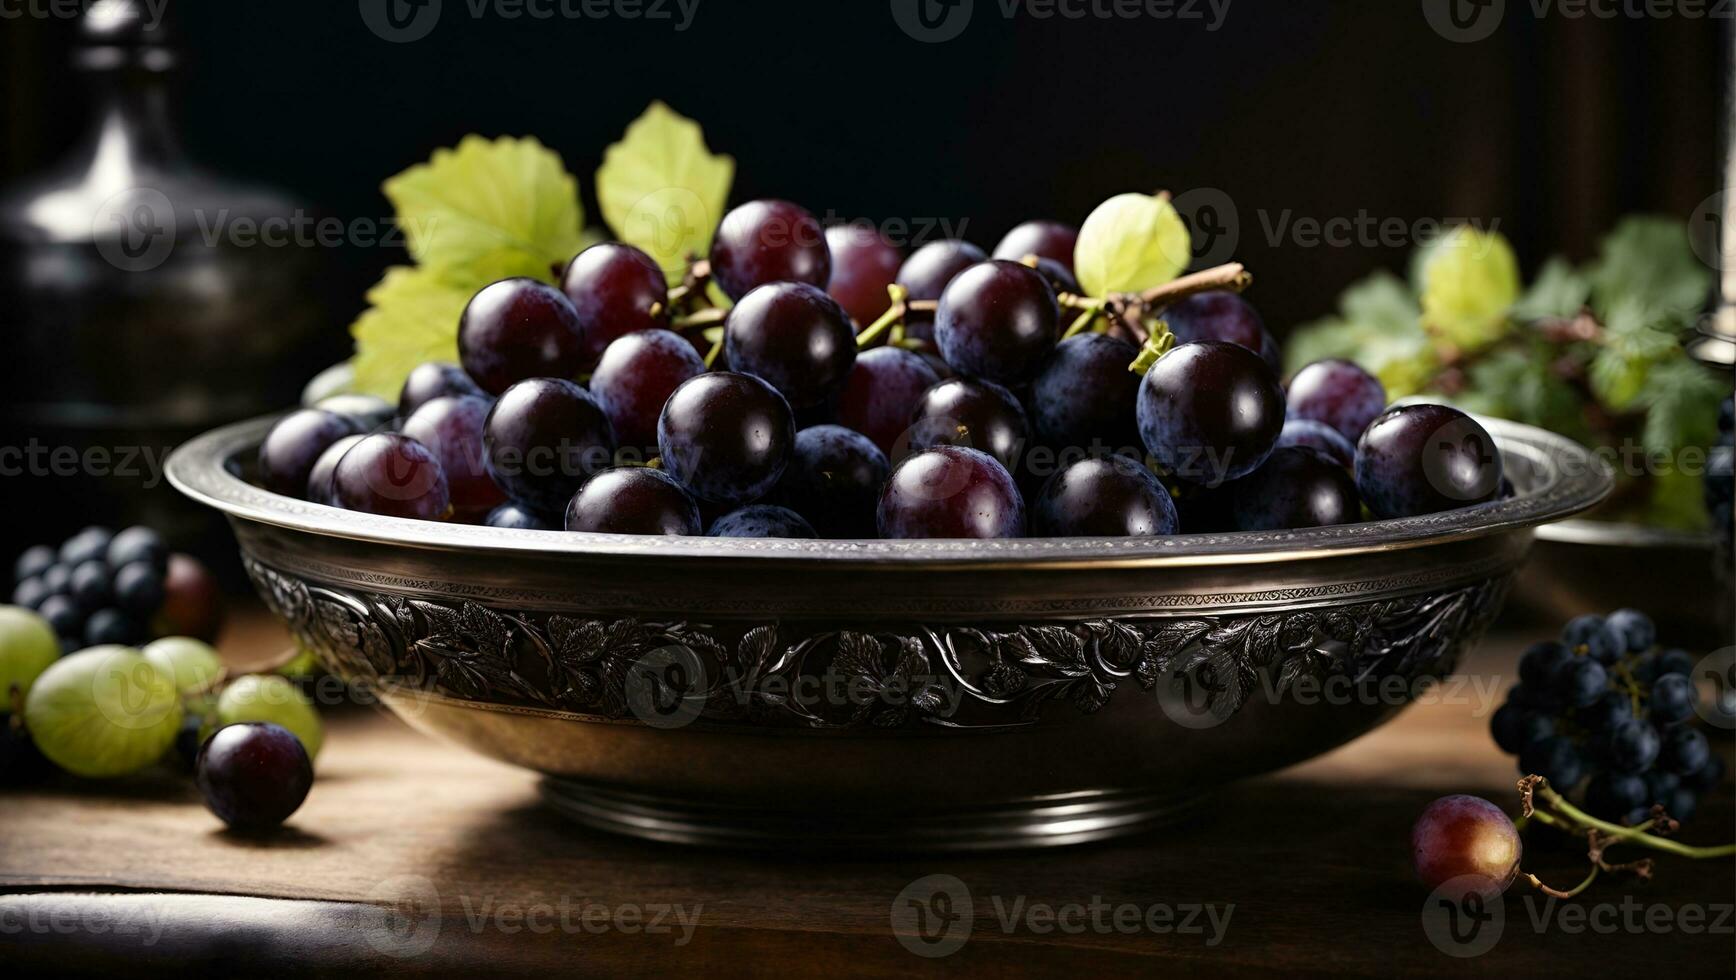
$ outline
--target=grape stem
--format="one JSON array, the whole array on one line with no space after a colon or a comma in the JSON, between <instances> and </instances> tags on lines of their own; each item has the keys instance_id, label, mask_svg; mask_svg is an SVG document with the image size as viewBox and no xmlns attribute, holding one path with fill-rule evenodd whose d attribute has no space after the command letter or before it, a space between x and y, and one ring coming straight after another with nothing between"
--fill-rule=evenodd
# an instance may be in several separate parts
<instances>
[{"instance_id":1,"label":"grape stem","mask_svg":"<svg viewBox=\"0 0 1736 980\"><path fill-rule=\"evenodd\" d=\"M878 340L880 336L893 327L901 324L907 312L915 308L918 304L908 301L908 290L903 286L895 283L887 286L891 304L887 311L856 336L856 347L863 350Z\"/></svg>"},{"instance_id":2,"label":"grape stem","mask_svg":"<svg viewBox=\"0 0 1736 980\"><path fill-rule=\"evenodd\" d=\"M709 308L687 315L673 318L672 325L676 331L683 331L698 327L707 327L722 323L727 315L727 311L717 308Z\"/></svg>"},{"instance_id":3,"label":"grape stem","mask_svg":"<svg viewBox=\"0 0 1736 980\"><path fill-rule=\"evenodd\" d=\"M1736 843L1717 846L1690 846L1649 832L1654 828L1668 830L1676 823L1654 808L1654 818L1634 827L1625 827L1596 818L1577 808L1551 787L1542 776L1528 775L1519 781L1525 815L1574 833L1595 831L1612 840L1604 842L1604 846L1620 843L1628 843L1693 859L1714 859L1736 855ZM1539 798L1555 812L1537 809L1533 798Z\"/></svg>"},{"instance_id":4,"label":"grape stem","mask_svg":"<svg viewBox=\"0 0 1736 980\"><path fill-rule=\"evenodd\" d=\"M1156 309L1172 304L1179 300L1199 293L1213 291L1228 291L1239 293L1251 286L1254 278L1241 263L1228 263L1184 276L1137 294L1138 299L1146 306Z\"/></svg>"},{"instance_id":5,"label":"grape stem","mask_svg":"<svg viewBox=\"0 0 1736 980\"><path fill-rule=\"evenodd\" d=\"M1553 888L1545 884L1534 874L1527 873L1523 876L1531 886L1549 896L1560 899L1572 899L1587 889L1598 876L1602 868L1598 865L1594 864L1586 878L1572 888L1565 891Z\"/></svg>"}]
</instances>

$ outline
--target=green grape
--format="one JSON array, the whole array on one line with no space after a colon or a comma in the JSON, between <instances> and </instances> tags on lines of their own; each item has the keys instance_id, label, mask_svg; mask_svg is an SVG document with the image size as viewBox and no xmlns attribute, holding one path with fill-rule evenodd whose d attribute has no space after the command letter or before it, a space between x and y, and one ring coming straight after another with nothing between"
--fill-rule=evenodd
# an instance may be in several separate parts
<instances>
[{"instance_id":1,"label":"green grape","mask_svg":"<svg viewBox=\"0 0 1736 980\"><path fill-rule=\"evenodd\" d=\"M45 620L25 607L0 605L0 712L12 710L11 691L16 686L20 698L27 695L37 677L60 656L60 646L53 630Z\"/></svg>"},{"instance_id":2,"label":"green grape","mask_svg":"<svg viewBox=\"0 0 1736 980\"><path fill-rule=\"evenodd\" d=\"M213 729L240 722L266 722L279 725L288 730L301 741L310 759L316 757L322 744L323 728L321 721L311 702L286 678L272 674L248 674L235 679L219 696L216 707Z\"/></svg>"},{"instance_id":3,"label":"green grape","mask_svg":"<svg viewBox=\"0 0 1736 980\"><path fill-rule=\"evenodd\" d=\"M143 656L174 679L177 690L184 694L207 687L213 678L223 672L223 665L215 649L203 642L189 637L167 637L155 641L143 648Z\"/></svg>"},{"instance_id":4,"label":"green grape","mask_svg":"<svg viewBox=\"0 0 1736 980\"><path fill-rule=\"evenodd\" d=\"M1167 197L1130 193L1114 196L1096 207L1081 226L1075 249L1075 269L1080 285L1089 296L1103 296L1113 292L1138 292L1171 281L1183 271L1192 260L1191 241L1187 227Z\"/></svg>"},{"instance_id":5,"label":"green grape","mask_svg":"<svg viewBox=\"0 0 1736 980\"><path fill-rule=\"evenodd\" d=\"M1423 323L1430 332L1464 350L1478 350L1501 338L1510 327L1508 313L1520 297L1520 279L1516 257L1508 241L1496 231L1482 232L1468 226L1457 227L1431 246L1421 267Z\"/></svg>"},{"instance_id":6,"label":"green grape","mask_svg":"<svg viewBox=\"0 0 1736 980\"><path fill-rule=\"evenodd\" d=\"M57 766L76 775L95 778L122 776L143 769L161 758L174 741L182 718L182 707L171 677L131 648L105 644L58 659L38 677L25 703L25 722L38 749Z\"/></svg>"},{"instance_id":7,"label":"green grape","mask_svg":"<svg viewBox=\"0 0 1736 980\"><path fill-rule=\"evenodd\" d=\"M298 650L296 657L276 668L275 673L293 679L313 677L320 673L321 667L317 654L309 648L303 647Z\"/></svg>"}]
</instances>

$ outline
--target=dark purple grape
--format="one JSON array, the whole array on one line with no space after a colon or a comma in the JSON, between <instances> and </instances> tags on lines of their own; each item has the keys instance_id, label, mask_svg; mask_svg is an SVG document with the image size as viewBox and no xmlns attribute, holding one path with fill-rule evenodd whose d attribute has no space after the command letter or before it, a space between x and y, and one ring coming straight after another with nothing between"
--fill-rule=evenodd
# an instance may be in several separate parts
<instances>
[{"instance_id":1,"label":"dark purple grape","mask_svg":"<svg viewBox=\"0 0 1736 980\"><path fill-rule=\"evenodd\" d=\"M1129 342L1098 333L1083 333L1061 342L1037 376L1030 393L1031 419L1038 437L1054 448L1085 448L1100 447L1111 451L1140 446L1136 424L1136 409L1140 378L1128 369L1139 351Z\"/></svg>"},{"instance_id":2,"label":"dark purple grape","mask_svg":"<svg viewBox=\"0 0 1736 980\"><path fill-rule=\"evenodd\" d=\"M1677 727L1669 730L1664 734L1658 762L1659 768L1684 776L1698 772L1709 760L1711 752L1709 742L1701 732L1691 727Z\"/></svg>"},{"instance_id":3,"label":"dark purple grape","mask_svg":"<svg viewBox=\"0 0 1736 980\"><path fill-rule=\"evenodd\" d=\"M1023 536L1025 523L1023 500L1011 475L991 455L972 449L946 445L911 455L892 471L877 506L877 525L881 538L1010 538Z\"/></svg>"},{"instance_id":4,"label":"dark purple grape","mask_svg":"<svg viewBox=\"0 0 1736 980\"><path fill-rule=\"evenodd\" d=\"M656 261L636 247L619 242L603 242L587 248L573 258L563 275L563 289L576 311L585 343L585 365L594 365L614 339L634 332L667 328L670 318L666 277Z\"/></svg>"},{"instance_id":5,"label":"dark purple grape","mask_svg":"<svg viewBox=\"0 0 1736 980\"><path fill-rule=\"evenodd\" d=\"M1636 609L1624 608L1611 613L1607 619L1607 625L1623 642L1622 651L1630 653L1641 653L1649 650L1656 644L1657 636L1656 626L1652 619L1644 613Z\"/></svg>"},{"instance_id":6,"label":"dark purple grape","mask_svg":"<svg viewBox=\"0 0 1736 980\"><path fill-rule=\"evenodd\" d=\"M935 340L943 358L952 368L967 375L1009 385L1027 381L1035 375L1057 345L1059 313L1054 294L1038 272L1018 263L998 259L970 267L953 278L940 298L935 321Z\"/></svg>"},{"instance_id":7,"label":"dark purple grape","mask_svg":"<svg viewBox=\"0 0 1736 980\"><path fill-rule=\"evenodd\" d=\"M565 529L571 531L651 535L699 535L702 529L700 514L692 498L664 472L646 467L620 467L602 471L589 479L569 503L565 515Z\"/></svg>"},{"instance_id":8,"label":"dark purple grape","mask_svg":"<svg viewBox=\"0 0 1736 980\"><path fill-rule=\"evenodd\" d=\"M1169 492L1152 473L1136 461L1121 455L1077 461L1051 477L1033 503L1031 517L1034 534L1053 537L1156 536L1175 534L1180 524Z\"/></svg>"},{"instance_id":9,"label":"dark purple grape","mask_svg":"<svg viewBox=\"0 0 1736 980\"><path fill-rule=\"evenodd\" d=\"M1532 645L1523 653L1519 663L1519 673L1523 686L1532 689L1542 689L1551 683L1550 678L1570 657L1569 651L1563 644L1552 641L1543 641Z\"/></svg>"},{"instance_id":10,"label":"dark purple grape","mask_svg":"<svg viewBox=\"0 0 1736 980\"><path fill-rule=\"evenodd\" d=\"M708 532L711 537L810 539L816 537L814 529L802 516L785 507L766 504L753 504L729 512L713 522Z\"/></svg>"},{"instance_id":11,"label":"dark purple grape","mask_svg":"<svg viewBox=\"0 0 1736 980\"><path fill-rule=\"evenodd\" d=\"M1327 424L1354 443L1370 423L1386 409L1386 392L1379 380L1352 362L1340 359L1326 359L1309 364L1297 372L1291 380L1287 393L1288 418L1314 420Z\"/></svg>"},{"instance_id":12,"label":"dark purple grape","mask_svg":"<svg viewBox=\"0 0 1736 980\"><path fill-rule=\"evenodd\" d=\"M710 264L714 280L732 300L738 300L754 288L771 282L796 281L824 289L831 276L831 260L823 228L810 212L791 202L764 198L741 205L727 213L719 224L711 247Z\"/></svg>"},{"instance_id":13,"label":"dark purple grape","mask_svg":"<svg viewBox=\"0 0 1736 980\"><path fill-rule=\"evenodd\" d=\"M1592 816L1611 821L1620 821L1626 815L1645 804L1648 794L1646 782L1640 776L1621 773L1602 772L1596 774L1588 781L1585 792L1585 807Z\"/></svg>"},{"instance_id":14,"label":"dark purple grape","mask_svg":"<svg viewBox=\"0 0 1736 980\"><path fill-rule=\"evenodd\" d=\"M145 631L139 621L120 609L112 608L100 608L91 613L85 623L83 636L84 646L113 645L132 645L145 640Z\"/></svg>"},{"instance_id":15,"label":"dark purple grape","mask_svg":"<svg viewBox=\"0 0 1736 980\"><path fill-rule=\"evenodd\" d=\"M1602 761L1612 771L1642 773L1657 760L1662 745L1656 729L1644 721L1631 720L1617 725L1605 736L1601 748ZM1563 791L1572 785L1572 781L1563 781L1550 778Z\"/></svg>"},{"instance_id":16,"label":"dark purple grape","mask_svg":"<svg viewBox=\"0 0 1736 980\"><path fill-rule=\"evenodd\" d=\"M124 611L141 619L148 619L160 608L166 595L164 585L164 571L147 560L140 560L120 567L115 573L113 590L117 605Z\"/></svg>"},{"instance_id":17,"label":"dark purple grape","mask_svg":"<svg viewBox=\"0 0 1736 980\"><path fill-rule=\"evenodd\" d=\"M310 473L321 454L336 441L358 431L351 419L318 409L302 409L290 413L278 421L267 434L258 451L258 466L261 483L268 491L300 498L306 490ZM107 542L102 546L106 555Z\"/></svg>"},{"instance_id":18,"label":"dark purple grape","mask_svg":"<svg viewBox=\"0 0 1736 980\"><path fill-rule=\"evenodd\" d=\"M1266 329L1263 320L1255 308L1238 294L1225 291L1212 291L1193 295L1173 303L1162 312L1161 316L1179 343L1224 342L1236 344L1259 355L1275 374L1281 371L1281 358L1277 342Z\"/></svg>"},{"instance_id":19,"label":"dark purple grape","mask_svg":"<svg viewBox=\"0 0 1736 980\"><path fill-rule=\"evenodd\" d=\"M40 578L27 578L18 582L12 594L11 600L13 604L35 610L48 598L54 594Z\"/></svg>"},{"instance_id":20,"label":"dark purple grape","mask_svg":"<svg viewBox=\"0 0 1736 980\"><path fill-rule=\"evenodd\" d=\"M795 409L807 409L827 401L842 384L855 361L856 349L849 317L834 299L815 286L799 282L775 282L753 288L729 312L725 326L725 354L732 370L762 379L776 388Z\"/></svg>"},{"instance_id":21,"label":"dark purple grape","mask_svg":"<svg viewBox=\"0 0 1736 980\"><path fill-rule=\"evenodd\" d=\"M1575 657L1564 663L1554 672L1551 679L1556 696L1570 707L1585 707L1595 703L1608 687L1608 673L1601 664L1587 657Z\"/></svg>"},{"instance_id":22,"label":"dark purple grape","mask_svg":"<svg viewBox=\"0 0 1736 980\"><path fill-rule=\"evenodd\" d=\"M56 552L52 547L45 545L38 545L26 549L18 558L14 567L14 581L21 581L39 576L56 563Z\"/></svg>"},{"instance_id":23,"label":"dark purple grape","mask_svg":"<svg viewBox=\"0 0 1736 980\"><path fill-rule=\"evenodd\" d=\"M366 437L345 453L335 468L333 478L334 498L338 506L349 510L396 517L438 521L446 519L451 509L449 485L438 458L426 446L403 434L378 433Z\"/></svg>"},{"instance_id":24,"label":"dark purple grape","mask_svg":"<svg viewBox=\"0 0 1736 980\"><path fill-rule=\"evenodd\" d=\"M50 594L65 595L69 588L69 583L72 566L64 563L58 563L51 566L39 577Z\"/></svg>"},{"instance_id":25,"label":"dark purple grape","mask_svg":"<svg viewBox=\"0 0 1736 980\"><path fill-rule=\"evenodd\" d=\"M909 300L936 301L953 278L968 267L988 260L988 255L975 245L961 240L949 239L927 243L912 253L897 272L896 282L906 288ZM928 313L909 313L905 318L907 330L913 337L931 338L934 316Z\"/></svg>"},{"instance_id":26,"label":"dark purple grape","mask_svg":"<svg viewBox=\"0 0 1736 980\"><path fill-rule=\"evenodd\" d=\"M1589 731L1602 732L1613 730L1617 726L1632 718L1631 699L1626 693L1614 690L1606 690L1595 702L1574 712L1574 720Z\"/></svg>"},{"instance_id":27,"label":"dark purple grape","mask_svg":"<svg viewBox=\"0 0 1736 980\"><path fill-rule=\"evenodd\" d=\"M609 417L618 445L651 451L655 448L657 422L668 396L683 382L706 371L704 361L692 344L677 334L666 330L646 330L625 335L608 346L591 378L589 389Z\"/></svg>"},{"instance_id":28,"label":"dark purple grape","mask_svg":"<svg viewBox=\"0 0 1736 980\"><path fill-rule=\"evenodd\" d=\"M58 564L65 566L70 573L71 568L85 561L105 559L107 550L114 536L113 532L108 528L94 525L85 528L61 543L58 553Z\"/></svg>"},{"instance_id":29,"label":"dark purple grape","mask_svg":"<svg viewBox=\"0 0 1736 980\"><path fill-rule=\"evenodd\" d=\"M564 522L557 519L551 519L521 504L509 502L500 505L489 512L483 523L487 526L510 529L541 530L561 530Z\"/></svg>"},{"instance_id":30,"label":"dark purple grape","mask_svg":"<svg viewBox=\"0 0 1736 980\"><path fill-rule=\"evenodd\" d=\"M289 730L272 723L237 723L220 728L199 748L195 764L195 781L209 809L225 823L238 831L254 832L276 827L294 813L305 799L313 780L313 767L304 746Z\"/></svg>"},{"instance_id":31,"label":"dark purple grape","mask_svg":"<svg viewBox=\"0 0 1736 980\"><path fill-rule=\"evenodd\" d=\"M391 426L397 414L393 405L385 400L371 395L355 393L346 393L329 396L318 401L311 407L349 418L357 432L368 432L377 431Z\"/></svg>"},{"instance_id":32,"label":"dark purple grape","mask_svg":"<svg viewBox=\"0 0 1736 980\"><path fill-rule=\"evenodd\" d=\"M481 397L490 397L459 365L442 362L425 362L412 369L407 376L400 393L398 415L406 418L425 403L439 397L471 395Z\"/></svg>"},{"instance_id":33,"label":"dark purple grape","mask_svg":"<svg viewBox=\"0 0 1736 980\"><path fill-rule=\"evenodd\" d=\"M109 604L112 597L111 571L105 561L92 559L81 563L73 568L69 580L69 595L84 610L88 612Z\"/></svg>"},{"instance_id":34,"label":"dark purple grape","mask_svg":"<svg viewBox=\"0 0 1736 980\"><path fill-rule=\"evenodd\" d=\"M681 384L666 402L658 424L658 444L664 470L680 485L700 500L733 507L759 499L776 484L787 463L794 444L795 424L787 400L765 381L745 374L717 372L700 375Z\"/></svg>"},{"instance_id":35,"label":"dark purple grape","mask_svg":"<svg viewBox=\"0 0 1736 980\"><path fill-rule=\"evenodd\" d=\"M1184 343L1158 359L1147 372L1140 386L1137 410L1139 430L1146 449L1164 469L1181 481L1212 487L1243 477L1260 466L1271 452L1282 429L1285 412L1283 394L1274 374L1258 357L1238 345L1222 342Z\"/></svg>"},{"instance_id":36,"label":"dark purple grape","mask_svg":"<svg viewBox=\"0 0 1736 980\"><path fill-rule=\"evenodd\" d=\"M485 421L484 444L489 474L508 496L544 513L560 513L587 478L611 464L614 448L613 432L607 415L590 394L573 382L550 377L522 381L504 392Z\"/></svg>"},{"instance_id":37,"label":"dark purple grape","mask_svg":"<svg viewBox=\"0 0 1736 980\"><path fill-rule=\"evenodd\" d=\"M47 621L58 637L65 639L82 640L85 622L84 613L75 601L63 594L51 594L42 601L37 610L38 614Z\"/></svg>"},{"instance_id":38,"label":"dark purple grape","mask_svg":"<svg viewBox=\"0 0 1736 980\"><path fill-rule=\"evenodd\" d=\"M1625 650L1626 638L1611 628L1604 617L1593 614L1586 614L1574 618L1563 628L1562 641L1570 650L1583 653L1599 663L1606 665L1613 664Z\"/></svg>"},{"instance_id":39,"label":"dark purple grape","mask_svg":"<svg viewBox=\"0 0 1736 980\"><path fill-rule=\"evenodd\" d=\"M1698 694L1692 681L1684 674L1672 673L1658 677L1653 684L1647 710L1648 717L1656 726L1665 727L1686 721L1692 715L1698 700Z\"/></svg>"},{"instance_id":40,"label":"dark purple grape","mask_svg":"<svg viewBox=\"0 0 1736 980\"><path fill-rule=\"evenodd\" d=\"M1297 447L1277 448L1258 469L1233 484L1236 528L1246 531L1296 529L1352 523L1360 519L1361 505L1354 482L1346 469L1314 450Z\"/></svg>"},{"instance_id":41,"label":"dark purple grape","mask_svg":"<svg viewBox=\"0 0 1736 980\"><path fill-rule=\"evenodd\" d=\"M1726 769L1726 765L1721 757L1715 754L1709 757L1705 766L1692 774L1682 779L1682 785L1689 790L1700 793L1710 793L1719 788L1722 784Z\"/></svg>"},{"instance_id":42,"label":"dark purple grape","mask_svg":"<svg viewBox=\"0 0 1736 980\"><path fill-rule=\"evenodd\" d=\"M1411 844L1414 871L1423 885L1433 890L1448 889L1447 898L1456 902L1475 894L1486 900L1501 894L1517 877L1523 851L1522 839L1510 818L1498 807L1484 799L1466 795L1440 797L1425 808L1412 829Z\"/></svg>"},{"instance_id":43,"label":"dark purple grape","mask_svg":"<svg viewBox=\"0 0 1736 980\"><path fill-rule=\"evenodd\" d=\"M488 473L483 444L485 422L493 406L491 399L473 396L437 398L424 404L404 421L402 433L425 445L438 458L447 477L452 506L458 519L467 521L479 518L505 501L505 495Z\"/></svg>"},{"instance_id":44,"label":"dark purple grape","mask_svg":"<svg viewBox=\"0 0 1736 980\"><path fill-rule=\"evenodd\" d=\"M1355 446L1336 430L1324 423L1310 419L1291 418L1285 422L1277 442L1277 448L1296 447L1310 449L1320 453L1348 470L1354 468Z\"/></svg>"},{"instance_id":45,"label":"dark purple grape","mask_svg":"<svg viewBox=\"0 0 1736 980\"><path fill-rule=\"evenodd\" d=\"M1020 261L1030 255L1055 261L1071 272L1074 264L1074 252L1078 235L1078 228L1051 220L1031 220L1016 226L1004 236L994 249L993 258Z\"/></svg>"},{"instance_id":46,"label":"dark purple grape","mask_svg":"<svg viewBox=\"0 0 1736 980\"><path fill-rule=\"evenodd\" d=\"M925 390L912 412L907 445L898 446L894 455L901 459L905 454L945 445L969 447L988 453L1011 472L1016 470L1030 436L1029 425L1019 400L1006 389L992 382L962 378L949 378Z\"/></svg>"},{"instance_id":47,"label":"dark purple grape","mask_svg":"<svg viewBox=\"0 0 1736 980\"><path fill-rule=\"evenodd\" d=\"M1524 748L1519 755L1518 767L1521 774L1535 774L1543 777L1557 789L1567 792L1580 781L1587 769L1586 761L1569 737L1562 735L1554 735L1534 742Z\"/></svg>"},{"instance_id":48,"label":"dark purple grape","mask_svg":"<svg viewBox=\"0 0 1736 980\"><path fill-rule=\"evenodd\" d=\"M907 432L916 407L925 392L942 379L922 356L901 348L883 347L862 351L844 383L837 407L837 423L868 436L887 456L892 455Z\"/></svg>"},{"instance_id":49,"label":"dark purple grape","mask_svg":"<svg viewBox=\"0 0 1736 980\"><path fill-rule=\"evenodd\" d=\"M887 311L891 302L888 287L894 283L903 259L902 253L872 227L864 224L835 225L826 229L825 236L831 259L831 278L825 289L854 321L858 330L871 324Z\"/></svg>"},{"instance_id":50,"label":"dark purple grape","mask_svg":"<svg viewBox=\"0 0 1736 980\"><path fill-rule=\"evenodd\" d=\"M517 382L533 378L573 378L588 366L591 346L573 304L561 290L534 279L519 277L496 282L484 287L471 299L460 317L457 345L465 372L490 394L500 394Z\"/></svg>"},{"instance_id":51,"label":"dark purple grape","mask_svg":"<svg viewBox=\"0 0 1736 980\"><path fill-rule=\"evenodd\" d=\"M777 487L780 500L805 518L820 535L830 538L872 538L875 533L875 513L880 493L890 471L887 457L867 436L839 425L818 425L798 431L791 459Z\"/></svg>"},{"instance_id":52,"label":"dark purple grape","mask_svg":"<svg viewBox=\"0 0 1736 980\"><path fill-rule=\"evenodd\" d=\"M1083 290L1070 268L1052 259L1039 258L1035 268L1056 295L1065 294L1081 295ZM1064 329L1069 326L1072 318L1067 311L1061 311L1060 325Z\"/></svg>"},{"instance_id":53,"label":"dark purple grape","mask_svg":"<svg viewBox=\"0 0 1736 980\"><path fill-rule=\"evenodd\" d=\"M337 506L333 480L338 463L353 446L367 437L363 434L352 434L335 441L319 456L310 472L304 498L315 503Z\"/></svg>"},{"instance_id":54,"label":"dark purple grape","mask_svg":"<svg viewBox=\"0 0 1736 980\"><path fill-rule=\"evenodd\" d=\"M1400 518L1448 510L1492 500L1502 480L1502 461L1495 443L1481 425L1461 411L1442 405L1418 404L1392 409L1370 423L1359 441L1355 466L1356 480L1363 500L1378 518Z\"/></svg>"},{"instance_id":55,"label":"dark purple grape","mask_svg":"<svg viewBox=\"0 0 1736 980\"><path fill-rule=\"evenodd\" d=\"M111 568L118 568L136 562L145 562L161 571L166 569L170 551L160 535L152 528L142 525L137 525L120 531L112 540L105 554L105 560Z\"/></svg>"}]
</instances>

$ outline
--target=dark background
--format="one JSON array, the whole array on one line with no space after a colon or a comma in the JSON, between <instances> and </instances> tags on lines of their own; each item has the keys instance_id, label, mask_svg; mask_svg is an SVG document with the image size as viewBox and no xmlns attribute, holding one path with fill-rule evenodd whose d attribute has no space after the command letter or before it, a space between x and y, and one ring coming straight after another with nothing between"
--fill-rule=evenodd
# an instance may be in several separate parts
<instances>
[{"instance_id":1,"label":"dark background","mask_svg":"<svg viewBox=\"0 0 1736 980\"><path fill-rule=\"evenodd\" d=\"M1461 218L1500 223L1529 272L1554 251L1583 259L1620 214L1645 209L1684 217L1717 188L1723 24L1705 19L1534 18L1529 0L1510 0L1502 26L1486 41L1454 44L1431 30L1418 1L1235 0L1217 32L1198 21L1002 18L998 0L978 0L970 27L949 43L919 44L895 26L886 0L701 0L692 28L679 34L665 21L472 18L467 0L445 0L441 22L423 41L391 45L366 29L354 0L325 5L168 0L187 54L177 100L191 155L213 170L274 184L311 210L347 218L387 216L380 180L470 132L539 136L579 175L591 223L599 221L590 183L603 149L655 97L702 123L711 147L739 161L732 202L773 193L843 217L967 220L966 236L988 247L1017 220L1046 215L1077 222L1103 197L1125 190L1219 188L1241 213L1240 257L1260 278L1252 296L1279 333L1330 310L1340 289L1377 266L1403 268L1408 246L1309 247L1270 239L1263 225L1291 217ZM65 66L63 20L0 20L0 73L6 124L0 132L0 185L49 163L75 142L83 126L76 79ZM371 280L400 254L374 247L337 257L329 316L336 344Z\"/></svg>"}]
</instances>

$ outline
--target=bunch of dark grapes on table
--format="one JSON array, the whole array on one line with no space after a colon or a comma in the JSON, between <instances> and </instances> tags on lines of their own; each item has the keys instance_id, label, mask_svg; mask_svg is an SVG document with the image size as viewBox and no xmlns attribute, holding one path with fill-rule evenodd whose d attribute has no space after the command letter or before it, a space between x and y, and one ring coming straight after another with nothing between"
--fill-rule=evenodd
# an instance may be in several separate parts
<instances>
[{"instance_id":1,"label":"bunch of dark grapes on table","mask_svg":"<svg viewBox=\"0 0 1736 980\"><path fill-rule=\"evenodd\" d=\"M1702 796L1721 785L1726 767L1695 722L1699 695L1692 677L1696 659L1681 649L1658 647L1654 622L1637 610L1623 609L1606 616L1584 615L1569 622L1558 640L1536 643L1525 652L1519 664L1520 681L1491 719L1492 734L1502 750L1517 756L1520 773L1542 776L1558 791L1581 800L1586 812L1613 823L1638 824L1648 819L1655 805L1679 822L1691 819Z\"/></svg>"},{"instance_id":2,"label":"bunch of dark grapes on table","mask_svg":"<svg viewBox=\"0 0 1736 980\"><path fill-rule=\"evenodd\" d=\"M866 224L825 228L799 204L769 198L743 204L722 217L709 252L672 288L652 258L625 242L596 244L572 258L555 286L522 277L489 284L472 297L457 325L456 362L421 364L406 378L393 420L331 404L296 411L276 425L260 450L256 478L268 489L332 506L395 518L480 523L514 529L744 537L884 537L1157 536L1224 531L1269 531L1408 517L1492 501L1503 487L1501 459L1490 436L1469 416L1439 404L1389 407L1380 381L1345 360L1310 364L1285 385L1278 372L1278 344L1243 291L1252 280L1239 265L1203 271L1136 293L1084 297L1074 265L1080 229L1046 219L1018 225L991 252L964 240L932 241L906 254Z\"/></svg>"},{"instance_id":3,"label":"bunch of dark grapes on table","mask_svg":"<svg viewBox=\"0 0 1736 980\"><path fill-rule=\"evenodd\" d=\"M157 636L186 635L212 639L222 618L218 586L202 565L189 555L172 553L157 532L146 526L129 527L117 533L101 526L90 526L57 545L35 545L19 555L14 565L11 604L35 611L50 625L66 652L100 644L137 644Z\"/></svg>"}]
</instances>

